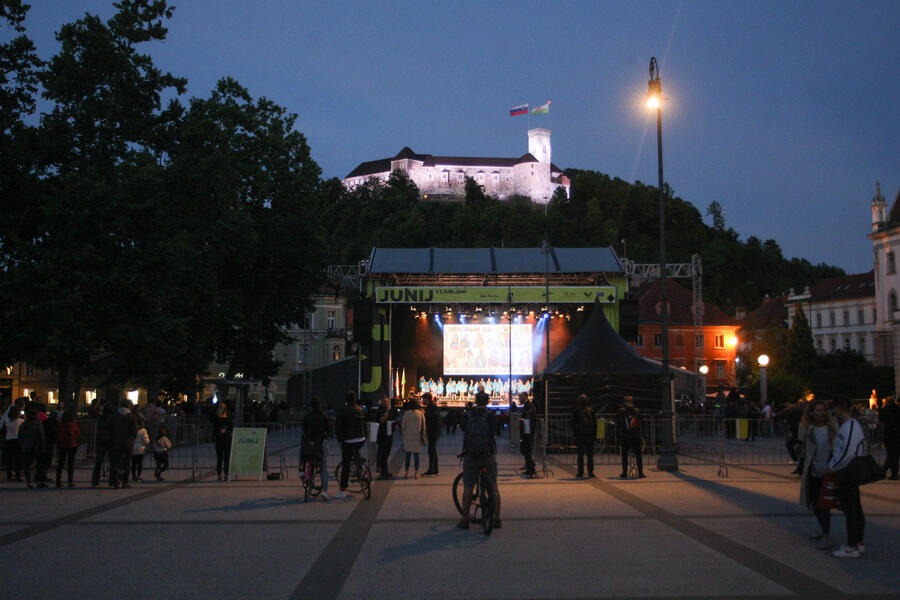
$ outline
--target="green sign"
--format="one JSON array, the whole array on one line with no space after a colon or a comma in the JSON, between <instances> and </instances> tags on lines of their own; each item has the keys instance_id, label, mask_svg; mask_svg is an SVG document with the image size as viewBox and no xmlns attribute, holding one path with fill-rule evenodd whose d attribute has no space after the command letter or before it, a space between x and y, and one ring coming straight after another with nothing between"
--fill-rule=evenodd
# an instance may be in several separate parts
<instances>
[{"instance_id":1,"label":"green sign","mask_svg":"<svg viewBox=\"0 0 900 600\"><path fill-rule=\"evenodd\" d=\"M234 428L231 447L229 474L248 474L261 476L263 468L267 430L263 428Z\"/></svg>"},{"instance_id":2,"label":"green sign","mask_svg":"<svg viewBox=\"0 0 900 600\"><path fill-rule=\"evenodd\" d=\"M394 286L392 287L376 287L376 303L399 304L428 303L444 304L461 303L489 303L501 304L509 302L516 303L546 303L546 288L541 286L515 287L474 287ZM549 304L572 303L593 303L596 298L605 303L613 303L616 299L616 288L612 286L572 286L560 287L549 287Z\"/></svg>"}]
</instances>

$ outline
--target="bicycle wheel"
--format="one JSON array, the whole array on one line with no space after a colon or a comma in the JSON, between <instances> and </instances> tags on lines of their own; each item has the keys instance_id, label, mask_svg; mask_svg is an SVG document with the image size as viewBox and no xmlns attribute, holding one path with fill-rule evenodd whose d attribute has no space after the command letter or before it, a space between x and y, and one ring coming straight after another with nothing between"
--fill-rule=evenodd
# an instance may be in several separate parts
<instances>
[{"instance_id":1,"label":"bicycle wheel","mask_svg":"<svg viewBox=\"0 0 900 600\"><path fill-rule=\"evenodd\" d=\"M366 463L365 462L361 462L357 470L358 478L365 498L368 499L371 497L371 473Z\"/></svg>"},{"instance_id":2,"label":"bicycle wheel","mask_svg":"<svg viewBox=\"0 0 900 600\"><path fill-rule=\"evenodd\" d=\"M494 525L494 503L493 492L489 483L483 474L479 481L480 494L479 495L479 502L481 509L481 523L483 531L487 535L491 535Z\"/></svg>"},{"instance_id":3,"label":"bicycle wheel","mask_svg":"<svg viewBox=\"0 0 900 600\"><path fill-rule=\"evenodd\" d=\"M463 510L462 501L463 487L463 473L459 473L454 480L452 487L452 494L455 507L461 516L467 516ZM476 481L473 491L472 505L470 509L470 516L473 515L476 523L480 521L480 515L477 511L479 504L479 486Z\"/></svg>"}]
</instances>

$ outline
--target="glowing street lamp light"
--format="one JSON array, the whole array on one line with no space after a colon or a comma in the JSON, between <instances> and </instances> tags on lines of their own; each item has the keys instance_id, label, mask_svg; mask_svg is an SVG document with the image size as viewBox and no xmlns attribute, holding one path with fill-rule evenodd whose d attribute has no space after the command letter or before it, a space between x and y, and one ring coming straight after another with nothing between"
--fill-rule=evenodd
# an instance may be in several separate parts
<instances>
[{"instance_id":1,"label":"glowing street lamp light","mask_svg":"<svg viewBox=\"0 0 900 600\"><path fill-rule=\"evenodd\" d=\"M767 403L767 367L769 364L769 357L765 353L758 356L757 360L760 372L760 386L761 402L764 407Z\"/></svg>"}]
</instances>

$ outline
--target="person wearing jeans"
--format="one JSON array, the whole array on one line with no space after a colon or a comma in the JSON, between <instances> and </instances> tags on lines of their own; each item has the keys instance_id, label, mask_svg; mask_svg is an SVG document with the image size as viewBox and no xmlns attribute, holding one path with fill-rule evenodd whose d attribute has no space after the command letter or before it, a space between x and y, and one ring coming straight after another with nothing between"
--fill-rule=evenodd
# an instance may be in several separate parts
<instances>
[{"instance_id":1,"label":"person wearing jeans","mask_svg":"<svg viewBox=\"0 0 900 600\"><path fill-rule=\"evenodd\" d=\"M865 437L862 426L850 414L850 399L842 398L835 402L834 411L840 427L834 441L832 457L828 464L828 472L838 473L848 465L852 459L865 454ZM838 497L845 517L847 536L846 544L832 553L836 558L857 558L865 552L864 539L865 519L860 500L859 486L842 478L839 473Z\"/></svg>"},{"instance_id":2,"label":"person wearing jeans","mask_svg":"<svg viewBox=\"0 0 900 600\"><path fill-rule=\"evenodd\" d=\"M358 454L359 450L365 441L365 415L359 403L355 392L349 389L345 395L345 404L338 413L335 424L335 432L341 444L342 454L342 466L340 476L340 491L334 495L336 499L353 498L346 491L349 480L349 475L354 455Z\"/></svg>"},{"instance_id":3,"label":"person wearing jeans","mask_svg":"<svg viewBox=\"0 0 900 600\"><path fill-rule=\"evenodd\" d=\"M64 465L67 470L68 482L68 487L74 487L74 466L75 456L78 448L79 430L77 425L74 421L74 413L70 410L64 410L61 421L57 426L57 437L56 442L58 454L58 460L56 470L56 487L61 487L61 476Z\"/></svg>"}]
</instances>

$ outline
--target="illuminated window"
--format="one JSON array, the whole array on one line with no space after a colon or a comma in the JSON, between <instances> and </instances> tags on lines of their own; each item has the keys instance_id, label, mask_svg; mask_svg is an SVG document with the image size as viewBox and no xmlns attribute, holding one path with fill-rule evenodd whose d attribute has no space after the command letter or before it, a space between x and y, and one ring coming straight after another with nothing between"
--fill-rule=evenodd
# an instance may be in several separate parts
<instances>
[{"instance_id":1,"label":"illuminated window","mask_svg":"<svg viewBox=\"0 0 900 600\"><path fill-rule=\"evenodd\" d=\"M714 348L721 349L725 348L725 338L724 334L716 334L714 337Z\"/></svg>"},{"instance_id":2,"label":"illuminated window","mask_svg":"<svg viewBox=\"0 0 900 600\"><path fill-rule=\"evenodd\" d=\"M695 335L695 348L704 348L704 335L702 334L697 334L699 335Z\"/></svg>"},{"instance_id":3,"label":"illuminated window","mask_svg":"<svg viewBox=\"0 0 900 600\"><path fill-rule=\"evenodd\" d=\"M332 357L333 360L336 361L340 360L341 356L341 349L339 345L334 345L332 351L333 352Z\"/></svg>"},{"instance_id":4,"label":"illuminated window","mask_svg":"<svg viewBox=\"0 0 900 600\"><path fill-rule=\"evenodd\" d=\"M127 392L126 396L128 400L132 402L132 404L137 405L139 398L139 391L135 389L136 390L131 390Z\"/></svg>"},{"instance_id":5,"label":"illuminated window","mask_svg":"<svg viewBox=\"0 0 900 600\"><path fill-rule=\"evenodd\" d=\"M660 333L656 333L658 334L654 334L654 347L661 348L662 346L662 334Z\"/></svg>"},{"instance_id":6,"label":"illuminated window","mask_svg":"<svg viewBox=\"0 0 900 600\"><path fill-rule=\"evenodd\" d=\"M332 330L336 328L336 311L329 309L327 317L327 328Z\"/></svg>"}]
</instances>

